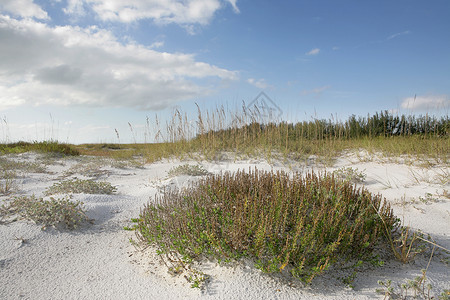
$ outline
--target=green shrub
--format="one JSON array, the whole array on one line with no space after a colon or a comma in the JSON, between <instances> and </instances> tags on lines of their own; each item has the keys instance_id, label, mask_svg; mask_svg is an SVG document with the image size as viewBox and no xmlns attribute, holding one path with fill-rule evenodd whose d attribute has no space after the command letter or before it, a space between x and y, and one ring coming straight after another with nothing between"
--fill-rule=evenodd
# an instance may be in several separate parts
<instances>
[{"instance_id":1,"label":"green shrub","mask_svg":"<svg viewBox=\"0 0 450 300\"><path fill-rule=\"evenodd\" d=\"M360 259L371 253L373 246L379 242L385 232L385 227L392 230L398 221L394 216L389 204L383 201L380 195L373 196L365 189L358 189L348 181L339 180L330 175L318 176L312 173L303 177L297 173L292 176L284 172L263 172L256 170L246 173L242 171L208 176L199 180L183 191L171 190L156 198L154 203L148 203L142 211L134 227L141 242L157 246L159 255L175 266L191 262L203 256L215 258L221 261L248 256L254 260L258 268L268 273L278 272L288 267L292 275L306 282L310 281L340 259L355 258Z\"/></svg>"},{"instance_id":2,"label":"green shrub","mask_svg":"<svg viewBox=\"0 0 450 300\"><path fill-rule=\"evenodd\" d=\"M91 180L85 180L74 178L76 179L71 179L56 183L55 183L44 192L45 195L51 195L59 193L76 193L99 194L112 194L116 192L117 188L112 186L109 182L98 182Z\"/></svg>"},{"instance_id":3,"label":"green shrub","mask_svg":"<svg viewBox=\"0 0 450 300\"><path fill-rule=\"evenodd\" d=\"M6 205L3 205L0 210L2 217L5 215L12 215L16 214L26 219L31 220L39 224L43 224L43 228L50 226L55 226L62 225L69 229L73 229L77 227L85 221L89 221L82 207L83 203L78 201L76 202L71 201L69 197L56 199L52 197L48 200L44 200L43 198L36 198L34 195L29 197L24 196L20 197L16 197Z\"/></svg>"}]
</instances>

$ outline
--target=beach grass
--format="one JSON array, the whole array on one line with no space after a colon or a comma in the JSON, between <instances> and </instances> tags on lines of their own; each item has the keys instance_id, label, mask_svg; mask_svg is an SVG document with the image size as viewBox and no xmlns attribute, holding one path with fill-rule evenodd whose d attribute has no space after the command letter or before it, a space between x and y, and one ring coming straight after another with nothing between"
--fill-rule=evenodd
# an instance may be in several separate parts
<instances>
[{"instance_id":1,"label":"beach grass","mask_svg":"<svg viewBox=\"0 0 450 300\"><path fill-rule=\"evenodd\" d=\"M87 144L73 146L81 154L112 157L118 159L129 159L135 157L141 157L150 163L164 158L180 158L215 159L223 152L230 152L239 157L263 156L269 160L275 156L300 160L312 155L318 156L324 162L332 163L333 159L347 151L364 150L370 153L380 153L387 157L409 156L413 160L422 159L432 164L448 164L450 144L449 136L450 124L448 117L417 116L395 116L386 112L377 113L371 116L363 117L350 116L347 121L338 121L334 119L305 121L294 123L288 123L281 120L268 122L258 111L243 107L241 111L226 111L222 108L204 112L199 109L196 117L193 121L176 109L170 120L163 126L155 118L154 143L106 144ZM146 125L145 135L150 136L150 125Z\"/></svg>"}]
</instances>

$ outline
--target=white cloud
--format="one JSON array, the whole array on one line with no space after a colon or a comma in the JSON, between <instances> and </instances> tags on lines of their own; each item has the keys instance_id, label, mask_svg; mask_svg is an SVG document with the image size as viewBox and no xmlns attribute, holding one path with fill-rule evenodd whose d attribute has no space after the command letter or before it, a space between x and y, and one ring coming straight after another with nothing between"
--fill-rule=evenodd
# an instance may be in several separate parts
<instances>
[{"instance_id":1,"label":"white cloud","mask_svg":"<svg viewBox=\"0 0 450 300\"><path fill-rule=\"evenodd\" d=\"M396 33L390 36L385 40L388 40L393 39L399 36L404 35L410 34L410 32L408 29L407 31L399 32L401 33Z\"/></svg>"},{"instance_id":2,"label":"white cloud","mask_svg":"<svg viewBox=\"0 0 450 300\"><path fill-rule=\"evenodd\" d=\"M236 4L237 0L228 0L228 1L232 6L235 13L240 13L240 11Z\"/></svg>"},{"instance_id":3,"label":"white cloud","mask_svg":"<svg viewBox=\"0 0 450 300\"><path fill-rule=\"evenodd\" d=\"M25 104L25 101L22 99L16 97L8 98L4 98L0 96L1 101L0 102L0 111ZM0 95L3 94L5 89L1 86L0 87Z\"/></svg>"},{"instance_id":4,"label":"white cloud","mask_svg":"<svg viewBox=\"0 0 450 300\"><path fill-rule=\"evenodd\" d=\"M266 79L261 79L257 80L253 78L249 78L248 80L247 78L247 82L252 85L258 88L263 89L267 88L268 86L268 85L265 80Z\"/></svg>"},{"instance_id":5,"label":"white cloud","mask_svg":"<svg viewBox=\"0 0 450 300\"><path fill-rule=\"evenodd\" d=\"M325 91L331 88L330 84L325 86L319 87L309 90L304 90L300 93L303 95L309 95L313 94L314 95L319 96Z\"/></svg>"},{"instance_id":6,"label":"white cloud","mask_svg":"<svg viewBox=\"0 0 450 300\"><path fill-rule=\"evenodd\" d=\"M450 105L450 96L446 95L430 95L426 96L420 96L410 97L404 98L400 106L405 109L416 110L439 109L448 108Z\"/></svg>"},{"instance_id":7,"label":"white cloud","mask_svg":"<svg viewBox=\"0 0 450 300\"><path fill-rule=\"evenodd\" d=\"M85 14L85 10L83 4L83 0L68 0L67 3L67 7L63 9L64 13L69 14L71 14L77 16L83 15Z\"/></svg>"},{"instance_id":8,"label":"white cloud","mask_svg":"<svg viewBox=\"0 0 450 300\"><path fill-rule=\"evenodd\" d=\"M54 27L29 19L18 20L7 16L0 15L0 35L2 39L0 46L0 54L4 59L0 59L0 109L21 105L42 105L47 104L66 105L77 105L121 107L127 106L142 109L160 109L182 100L209 94L214 86L205 87L195 83L195 79L216 78L220 81L237 80L237 73L205 63L196 61L194 56L188 54L159 52L135 43L121 44L111 32L93 27L83 28L70 26Z\"/></svg>"},{"instance_id":9,"label":"white cloud","mask_svg":"<svg viewBox=\"0 0 450 300\"><path fill-rule=\"evenodd\" d=\"M153 43L148 47L151 48L159 48L163 46L164 46L164 42L160 41L158 41Z\"/></svg>"},{"instance_id":10,"label":"white cloud","mask_svg":"<svg viewBox=\"0 0 450 300\"><path fill-rule=\"evenodd\" d=\"M99 17L103 21L116 21L126 23L137 21L143 19L151 19L160 24L175 23L183 25L194 24L204 25L209 23L216 11L223 7L223 2L228 2L232 6L234 11L238 14L239 10L236 4L237 0L70 0L65 12L69 14L78 12L83 9L84 5L91 8Z\"/></svg>"},{"instance_id":11,"label":"white cloud","mask_svg":"<svg viewBox=\"0 0 450 300\"><path fill-rule=\"evenodd\" d=\"M319 48L315 48L310 51L305 54L307 55L315 55L319 54L320 50Z\"/></svg>"},{"instance_id":12,"label":"white cloud","mask_svg":"<svg viewBox=\"0 0 450 300\"><path fill-rule=\"evenodd\" d=\"M5 11L10 13L16 16L25 17L34 17L38 19L49 19L48 14L38 5L32 2L34 0L2 0L0 3L0 12Z\"/></svg>"}]
</instances>

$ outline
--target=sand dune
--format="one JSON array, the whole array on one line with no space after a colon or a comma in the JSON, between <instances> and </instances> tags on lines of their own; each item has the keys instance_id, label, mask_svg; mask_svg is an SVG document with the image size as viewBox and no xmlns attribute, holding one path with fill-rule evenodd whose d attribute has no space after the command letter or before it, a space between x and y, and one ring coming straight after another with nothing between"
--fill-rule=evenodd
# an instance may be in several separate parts
<instances>
[{"instance_id":1,"label":"sand dune","mask_svg":"<svg viewBox=\"0 0 450 300\"><path fill-rule=\"evenodd\" d=\"M44 156L32 153L4 157L8 159L23 162L34 162L47 165L47 173L32 173L20 170L21 176L16 180L18 194L43 196L43 191L54 183L66 178L96 179L109 182L118 189L114 195L73 194L73 200L83 201L89 218L94 219L94 223L72 231L50 228L41 231L41 226L28 221L22 220L0 225L0 299L371 299L384 297L375 292L378 280L391 279L398 284L421 274L420 270L427 266L429 256L419 255L414 262L404 265L391 259L381 268L366 268L355 280L353 289L346 287L339 278L346 274L339 270L332 270L324 275L314 279L310 286L304 286L299 282L283 276L268 276L253 268L251 262L242 262L227 266L220 266L212 262L204 262L198 267L211 276L205 290L192 289L183 277L171 277L150 248L143 252L137 251L128 241L135 233L123 230L123 226L130 226L130 218L137 217L141 208L164 186L185 186L196 177L182 175L168 178L168 171L175 166L187 163L200 164L211 173L256 167L261 170L314 171L332 171L342 167L350 167L366 173L366 181L362 184L374 193L381 193L393 206L395 213L405 224L429 234L443 247L450 249L450 201L448 197L450 186L448 179L449 169L447 165L421 166L420 162L413 164L400 158L369 157L366 153L350 153L337 159L333 167L325 167L318 164L312 159L300 162L267 161L263 159L227 160L216 162L167 160L139 167L90 157L48 159ZM450 288L450 273L447 254L441 252L434 255L427 274L435 292ZM8 197L3 195L0 201L7 201Z\"/></svg>"}]
</instances>

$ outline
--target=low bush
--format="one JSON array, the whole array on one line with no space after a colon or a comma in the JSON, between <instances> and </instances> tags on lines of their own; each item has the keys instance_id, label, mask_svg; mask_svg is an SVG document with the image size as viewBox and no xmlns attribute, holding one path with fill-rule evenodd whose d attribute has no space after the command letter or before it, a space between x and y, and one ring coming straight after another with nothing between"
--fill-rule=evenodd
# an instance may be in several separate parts
<instances>
[{"instance_id":1,"label":"low bush","mask_svg":"<svg viewBox=\"0 0 450 300\"><path fill-rule=\"evenodd\" d=\"M75 229L82 223L89 220L85 214L84 210L82 207L83 203L78 201L77 202L71 201L70 197L56 199L52 197L48 200L44 200L43 198L37 198L33 195L28 197L27 196L17 197L7 204L2 205L0 212L2 218L6 215L18 215L26 219L34 221L38 224L42 224L44 228L51 226L55 226L62 225L69 229Z\"/></svg>"},{"instance_id":2,"label":"low bush","mask_svg":"<svg viewBox=\"0 0 450 300\"><path fill-rule=\"evenodd\" d=\"M378 195L373 195L365 189L357 188L349 181L337 179L332 175L325 174L321 176L311 173L303 177L299 174L290 175L284 172L263 172L256 169L247 173L242 171L206 176L182 191L169 190L144 207L134 227L139 240L143 243L156 246L158 252L166 263L171 263L175 268L203 257L215 258L220 261L250 257L262 271L269 273L281 271L286 268L295 277L307 282L323 272L340 259L364 259L382 239L386 228L392 231L398 222L389 205Z\"/></svg>"},{"instance_id":3,"label":"low bush","mask_svg":"<svg viewBox=\"0 0 450 300\"><path fill-rule=\"evenodd\" d=\"M76 179L71 179L62 181L57 183L55 183L44 192L45 195L51 195L59 193L76 193L99 194L112 194L116 192L117 188L113 186L108 182L98 182L91 180L85 180L74 178Z\"/></svg>"}]
</instances>

